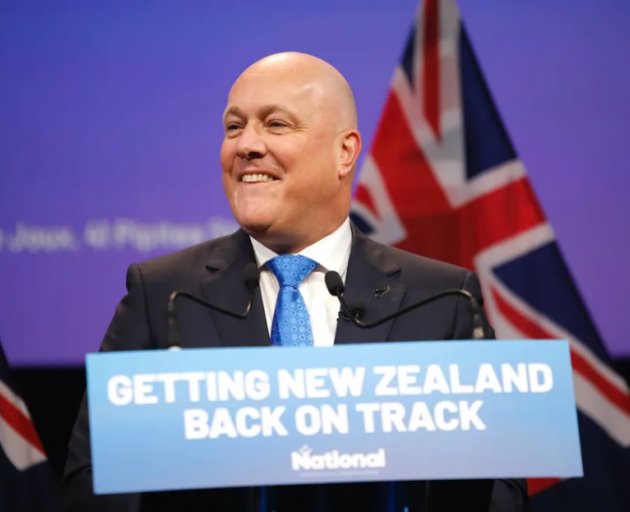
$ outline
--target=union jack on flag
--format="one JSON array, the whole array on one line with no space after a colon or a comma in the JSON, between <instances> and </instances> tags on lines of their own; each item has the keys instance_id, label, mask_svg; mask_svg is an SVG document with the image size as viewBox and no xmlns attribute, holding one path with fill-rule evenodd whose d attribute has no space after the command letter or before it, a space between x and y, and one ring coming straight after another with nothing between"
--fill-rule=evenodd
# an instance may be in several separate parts
<instances>
[{"instance_id":1,"label":"union jack on flag","mask_svg":"<svg viewBox=\"0 0 630 512\"><path fill-rule=\"evenodd\" d=\"M52 476L46 463L47 459L38 435L34 427L25 403L15 391L12 382L7 361L0 342L0 511L41 512L57 510L55 489Z\"/></svg>"},{"instance_id":2,"label":"union jack on flag","mask_svg":"<svg viewBox=\"0 0 630 512\"><path fill-rule=\"evenodd\" d=\"M361 170L350 217L357 226L377 241L475 270L480 278L487 311L499 339L529 338L536 339L562 338L570 340L585 478L562 481L549 479L529 480L529 492L534 495L534 511L630 511L630 395L625 381L611 368L609 357L560 253L553 231L538 202L523 165L516 154L482 74L454 0L424 0L394 76L375 138Z\"/></svg>"}]
</instances>

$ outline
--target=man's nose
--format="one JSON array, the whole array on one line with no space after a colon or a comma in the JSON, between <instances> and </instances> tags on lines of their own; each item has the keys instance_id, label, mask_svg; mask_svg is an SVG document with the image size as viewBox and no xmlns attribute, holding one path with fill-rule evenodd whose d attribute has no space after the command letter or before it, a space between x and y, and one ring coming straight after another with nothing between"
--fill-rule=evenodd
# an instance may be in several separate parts
<instances>
[{"instance_id":1,"label":"man's nose","mask_svg":"<svg viewBox=\"0 0 630 512\"><path fill-rule=\"evenodd\" d=\"M247 126L243 131L238 138L238 141L236 149L237 155L240 158L249 160L264 157L267 151L266 144L254 126Z\"/></svg>"}]
</instances>

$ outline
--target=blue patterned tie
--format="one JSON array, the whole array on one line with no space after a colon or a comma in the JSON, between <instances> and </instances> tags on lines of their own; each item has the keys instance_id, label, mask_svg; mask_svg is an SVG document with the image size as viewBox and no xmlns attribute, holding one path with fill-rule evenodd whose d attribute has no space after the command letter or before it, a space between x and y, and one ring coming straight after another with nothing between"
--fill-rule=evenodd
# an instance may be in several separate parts
<instances>
[{"instance_id":1,"label":"blue patterned tie","mask_svg":"<svg viewBox=\"0 0 630 512\"><path fill-rule=\"evenodd\" d=\"M278 297L274 314L271 333L271 344L275 346L313 346L313 340L310 319L302 296L298 287L317 266L317 262L300 255L280 255L268 261L267 266L276 277L280 286Z\"/></svg>"}]
</instances>

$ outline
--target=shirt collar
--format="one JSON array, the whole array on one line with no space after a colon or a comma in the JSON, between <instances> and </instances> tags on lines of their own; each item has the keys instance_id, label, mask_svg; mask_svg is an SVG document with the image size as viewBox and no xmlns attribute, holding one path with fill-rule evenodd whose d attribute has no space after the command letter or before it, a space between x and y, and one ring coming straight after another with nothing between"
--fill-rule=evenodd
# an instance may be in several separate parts
<instances>
[{"instance_id":1,"label":"shirt collar","mask_svg":"<svg viewBox=\"0 0 630 512\"><path fill-rule=\"evenodd\" d=\"M319 270L329 271L333 270L341 274L345 273L348 263L352 241L352 233L348 217L341 226L334 232L308 247L299 252L298 254L309 258L315 261L319 264ZM250 237L252 243L258 266L262 267L271 259L279 255L253 238Z\"/></svg>"}]
</instances>

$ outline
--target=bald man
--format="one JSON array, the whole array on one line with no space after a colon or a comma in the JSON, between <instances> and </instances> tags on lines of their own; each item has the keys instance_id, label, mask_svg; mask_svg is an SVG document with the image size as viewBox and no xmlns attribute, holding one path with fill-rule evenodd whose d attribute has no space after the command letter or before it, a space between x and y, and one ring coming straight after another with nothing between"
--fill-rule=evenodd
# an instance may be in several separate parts
<instances>
[{"instance_id":1,"label":"bald man","mask_svg":"<svg viewBox=\"0 0 630 512\"><path fill-rule=\"evenodd\" d=\"M223 121L225 133L221 154L224 189L234 215L242 229L233 234L130 267L127 274L127 294L121 301L101 346L101 351L146 350L166 347L166 304L172 291L181 289L238 314L245 310L250 295L242 280L245 266L254 262L262 272L248 318L240 319L190 303L178 303L182 347L289 346L328 346L351 343L392 342L470 338L473 317L466 301L448 298L371 329L363 330L339 316L339 302L327 292L323 275L335 269L346 283L346 298L363 302L363 318L369 322L447 288L464 288L482 301L477 277L469 271L381 245L363 236L349 220L352 181L361 146L355 105L350 87L339 72L321 59L298 53L284 53L264 58L243 72L230 91ZM87 404L84 399L72 436L62 490L63 509L70 511L176 510L261 511L261 491L266 495L267 511L386 511L392 489L407 496L411 512L423 510L425 483L329 485L207 490L139 495L93 496ZM525 482L507 480L494 482L492 511L513 512L527 510Z\"/></svg>"}]
</instances>

